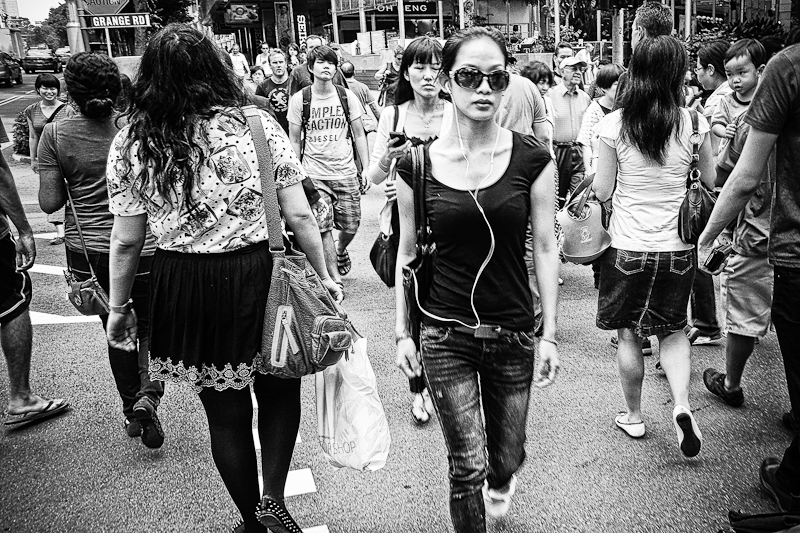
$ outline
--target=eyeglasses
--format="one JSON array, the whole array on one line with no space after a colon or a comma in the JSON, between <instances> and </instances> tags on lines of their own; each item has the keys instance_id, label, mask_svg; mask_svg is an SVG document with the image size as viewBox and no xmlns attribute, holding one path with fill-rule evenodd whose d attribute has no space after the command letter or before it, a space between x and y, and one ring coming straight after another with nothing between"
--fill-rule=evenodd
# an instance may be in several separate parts
<instances>
[{"instance_id":1,"label":"eyeglasses","mask_svg":"<svg viewBox=\"0 0 800 533\"><path fill-rule=\"evenodd\" d=\"M562 66L562 70L569 70L576 71L585 72L587 71L587 67L567 66L563 67Z\"/></svg>"},{"instance_id":2,"label":"eyeglasses","mask_svg":"<svg viewBox=\"0 0 800 533\"><path fill-rule=\"evenodd\" d=\"M701 65L700 67L696 67L694 68L694 72L697 73L705 69Z\"/></svg>"},{"instance_id":3,"label":"eyeglasses","mask_svg":"<svg viewBox=\"0 0 800 533\"><path fill-rule=\"evenodd\" d=\"M486 74L475 68L469 67L465 67L455 71L450 75L456 84L463 88L477 90L486 78L489 86L492 91L503 91L508 87L510 74L504 70L499 70Z\"/></svg>"}]
</instances>

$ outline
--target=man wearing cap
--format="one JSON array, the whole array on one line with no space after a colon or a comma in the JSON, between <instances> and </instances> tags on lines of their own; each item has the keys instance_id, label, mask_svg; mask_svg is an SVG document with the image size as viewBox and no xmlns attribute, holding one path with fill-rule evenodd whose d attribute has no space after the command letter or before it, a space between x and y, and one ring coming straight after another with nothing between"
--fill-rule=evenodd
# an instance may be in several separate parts
<instances>
[{"instance_id":1,"label":"man wearing cap","mask_svg":"<svg viewBox=\"0 0 800 533\"><path fill-rule=\"evenodd\" d=\"M558 191L559 205L562 206L569 191L574 189L584 178L584 168L581 145L576 142L585 112L591 102L590 96L578 87L582 79L583 72L586 67L586 63L575 57L566 57L559 65L562 76L560 82L548 91L548 95L551 99L553 106L553 117L554 121L553 142L559 178Z\"/></svg>"}]
</instances>

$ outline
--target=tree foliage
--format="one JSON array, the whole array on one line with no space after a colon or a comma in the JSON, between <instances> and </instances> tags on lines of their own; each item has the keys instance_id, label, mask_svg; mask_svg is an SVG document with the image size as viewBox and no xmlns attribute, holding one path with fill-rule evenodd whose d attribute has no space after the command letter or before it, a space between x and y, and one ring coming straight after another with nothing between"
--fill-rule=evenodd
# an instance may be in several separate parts
<instances>
[{"instance_id":1,"label":"tree foliage","mask_svg":"<svg viewBox=\"0 0 800 533\"><path fill-rule=\"evenodd\" d=\"M68 41L67 36L67 31L68 15L66 2L59 5L49 10L48 18L44 21L43 25L46 25L52 28L55 32L59 40L61 46L65 46Z\"/></svg>"}]
</instances>

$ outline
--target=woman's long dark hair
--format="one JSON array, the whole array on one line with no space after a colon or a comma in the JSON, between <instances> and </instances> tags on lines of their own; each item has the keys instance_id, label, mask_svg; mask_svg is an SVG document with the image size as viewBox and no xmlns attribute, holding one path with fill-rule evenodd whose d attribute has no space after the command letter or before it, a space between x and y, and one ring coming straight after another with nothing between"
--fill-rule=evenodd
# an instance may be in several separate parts
<instances>
[{"instance_id":1,"label":"woman's long dark hair","mask_svg":"<svg viewBox=\"0 0 800 533\"><path fill-rule=\"evenodd\" d=\"M441 63L442 54L442 45L435 39L427 36L418 38L411 42L403 52L403 56L395 85L395 91L394 104L398 105L414 99L414 92L410 83L406 78L409 68L416 62L423 64Z\"/></svg>"},{"instance_id":2,"label":"woman's long dark hair","mask_svg":"<svg viewBox=\"0 0 800 533\"><path fill-rule=\"evenodd\" d=\"M618 98L618 107L622 107L621 116L621 138L625 143L633 145L645 156L660 165L664 164L668 145L673 136L678 133L682 122L682 110L683 99L682 88L685 74L688 67L688 57L684 47L677 39L669 36L658 36L644 39L640 42L630 62L628 74L629 78L623 93Z\"/></svg>"},{"instance_id":3,"label":"woman's long dark hair","mask_svg":"<svg viewBox=\"0 0 800 533\"><path fill-rule=\"evenodd\" d=\"M114 106L121 89L120 74L116 63L106 55L97 53L83 52L71 57L64 72L64 80L70 97L76 104L82 114L89 118L100 120L110 117L114 111Z\"/></svg>"},{"instance_id":4,"label":"woman's long dark hair","mask_svg":"<svg viewBox=\"0 0 800 533\"><path fill-rule=\"evenodd\" d=\"M213 40L189 25L174 23L163 28L150 39L141 59L139 71L132 89L128 114L130 128L128 137L122 148L123 159L128 161L134 142L138 142L137 154L141 164L138 175L132 177L133 186L144 199L156 192L169 202L182 190L184 207L192 207L191 190L198 176L198 169L210 156L205 139L205 120L215 115L224 107L239 107L243 102L244 94L241 84L222 57L222 53Z\"/></svg>"}]
</instances>

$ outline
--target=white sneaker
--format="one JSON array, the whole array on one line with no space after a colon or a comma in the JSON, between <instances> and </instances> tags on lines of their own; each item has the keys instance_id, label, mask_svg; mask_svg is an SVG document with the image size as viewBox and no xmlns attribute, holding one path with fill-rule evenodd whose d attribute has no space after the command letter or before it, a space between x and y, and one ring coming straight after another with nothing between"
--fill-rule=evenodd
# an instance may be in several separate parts
<instances>
[{"instance_id":1,"label":"white sneaker","mask_svg":"<svg viewBox=\"0 0 800 533\"><path fill-rule=\"evenodd\" d=\"M503 492L488 487L488 482L485 482L483 488L483 495L485 506L485 510L487 515L493 518L500 518L506 515L510 507L512 498L515 493L516 483L516 476L513 474L509 481L507 489Z\"/></svg>"}]
</instances>

